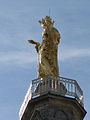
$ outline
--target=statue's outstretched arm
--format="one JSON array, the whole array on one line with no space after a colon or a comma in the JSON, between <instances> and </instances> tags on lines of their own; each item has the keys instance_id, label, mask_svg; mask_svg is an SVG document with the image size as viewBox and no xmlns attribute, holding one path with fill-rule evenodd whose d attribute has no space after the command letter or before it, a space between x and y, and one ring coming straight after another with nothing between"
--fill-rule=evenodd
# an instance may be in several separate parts
<instances>
[{"instance_id":1,"label":"statue's outstretched arm","mask_svg":"<svg viewBox=\"0 0 90 120\"><path fill-rule=\"evenodd\" d=\"M28 40L29 43L37 45L35 47L37 52L38 52L38 48L40 45L40 43L33 40Z\"/></svg>"}]
</instances>

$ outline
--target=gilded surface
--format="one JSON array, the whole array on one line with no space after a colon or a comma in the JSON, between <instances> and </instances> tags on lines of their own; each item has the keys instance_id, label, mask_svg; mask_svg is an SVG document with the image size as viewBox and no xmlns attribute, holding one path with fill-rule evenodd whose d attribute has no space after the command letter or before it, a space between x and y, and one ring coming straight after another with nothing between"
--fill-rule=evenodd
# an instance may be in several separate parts
<instances>
[{"instance_id":1,"label":"gilded surface","mask_svg":"<svg viewBox=\"0 0 90 120\"><path fill-rule=\"evenodd\" d=\"M57 29L53 27L54 21L53 22L49 16L46 16L44 20L43 18L42 21L39 21L40 25L42 26L44 30L42 34L42 42L41 44L33 40L28 40L28 42L36 45L35 47L38 54L38 77L42 77L46 75L51 75L58 76L59 74L58 68L57 55L58 45L60 41L60 35Z\"/></svg>"}]
</instances>

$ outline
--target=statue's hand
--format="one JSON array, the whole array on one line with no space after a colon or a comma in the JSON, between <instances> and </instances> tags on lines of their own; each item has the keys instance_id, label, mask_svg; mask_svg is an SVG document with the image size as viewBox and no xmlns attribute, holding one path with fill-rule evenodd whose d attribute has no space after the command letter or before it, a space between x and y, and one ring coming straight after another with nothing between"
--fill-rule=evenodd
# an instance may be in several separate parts
<instances>
[{"instance_id":1,"label":"statue's hand","mask_svg":"<svg viewBox=\"0 0 90 120\"><path fill-rule=\"evenodd\" d=\"M37 52L38 52L38 48L40 45L40 43L33 40L28 40L28 42L36 45L35 47Z\"/></svg>"},{"instance_id":2,"label":"statue's hand","mask_svg":"<svg viewBox=\"0 0 90 120\"><path fill-rule=\"evenodd\" d=\"M36 44L37 42L33 40L28 40L29 43Z\"/></svg>"}]
</instances>

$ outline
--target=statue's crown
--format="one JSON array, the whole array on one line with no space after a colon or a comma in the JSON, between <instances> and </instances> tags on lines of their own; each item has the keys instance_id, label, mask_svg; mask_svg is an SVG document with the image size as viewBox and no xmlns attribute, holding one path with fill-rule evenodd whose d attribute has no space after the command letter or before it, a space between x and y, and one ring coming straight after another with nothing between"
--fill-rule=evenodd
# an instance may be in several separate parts
<instances>
[{"instance_id":1,"label":"statue's crown","mask_svg":"<svg viewBox=\"0 0 90 120\"><path fill-rule=\"evenodd\" d=\"M52 22L52 18L51 20L50 16L46 16L44 19L43 17L41 22L39 19L39 23L42 24L47 24L47 22L48 22L53 25L54 23L54 19Z\"/></svg>"}]
</instances>

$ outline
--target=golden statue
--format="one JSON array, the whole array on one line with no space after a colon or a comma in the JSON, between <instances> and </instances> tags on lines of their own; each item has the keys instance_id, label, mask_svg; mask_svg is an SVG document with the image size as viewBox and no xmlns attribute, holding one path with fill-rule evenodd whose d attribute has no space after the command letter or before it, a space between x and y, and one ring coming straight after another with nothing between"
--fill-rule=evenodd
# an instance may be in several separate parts
<instances>
[{"instance_id":1,"label":"golden statue","mask_svg":"<svg viewBox=\"0 0 90 120\"><path fill-rule=\"evenodd\" d=\"M42 34L42 41L41 45L40 43L33 40L28 40L28 42L36 45L35 47L38 54L38 77L41 77L39 78L46 76L44 75L48 75L59 76L58 66L57 57L57 53L58 45L60 41L60 35L57 29L53 27L54 21L53 22L49 16L46 16L44 20L43 18L42 21L39 21L40 25L42 26L44 30Z\"/></svg>"}]
</instances>

